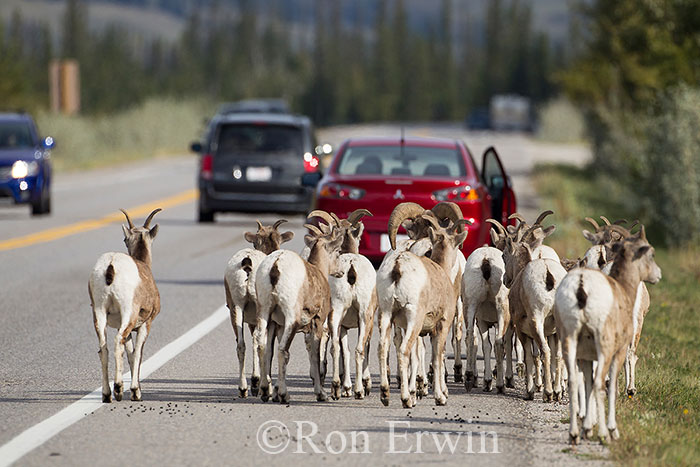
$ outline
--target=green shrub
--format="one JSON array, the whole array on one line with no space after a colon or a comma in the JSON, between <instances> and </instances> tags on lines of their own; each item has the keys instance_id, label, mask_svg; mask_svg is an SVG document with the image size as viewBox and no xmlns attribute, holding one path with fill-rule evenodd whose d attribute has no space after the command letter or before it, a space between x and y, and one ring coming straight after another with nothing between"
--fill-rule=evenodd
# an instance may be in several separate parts
<instances>
[{"instance_id":1,"label":"green shrub","mask_svg":"<svg viewBox=\"0 0 700 467\"><path fill-rule=\"evenodd\" d=\"M205 100L193 99L180 101L175 99L150 99L139 106L118 114L101 116L78 116L72 117L41 112L37 117L38 125L42 134L54 136L58 144L53 152L55 167L59 170L85 168L117 164L132 160L167 155L180 155L188 153L188 143L199 137L203 127L203 119L210 115L213 105Z\"/></svg>"}]
</instances>

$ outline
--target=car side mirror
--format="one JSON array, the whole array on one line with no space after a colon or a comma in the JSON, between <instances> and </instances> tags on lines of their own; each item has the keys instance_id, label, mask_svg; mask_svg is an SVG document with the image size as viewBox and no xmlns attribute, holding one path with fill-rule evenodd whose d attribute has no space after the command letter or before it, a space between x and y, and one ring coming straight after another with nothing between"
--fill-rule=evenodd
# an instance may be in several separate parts
<instances>
[{"instance_id":1,"label":"car side mirror","mask_svg":"<svg viewBox=\"0 0 700 467\"><path fill-rule=\"evenodd\" d=\"M44 149L51 149L55 147L55 141L52 136L47 136L42 140L41 145Z\"/></svg>"},{"instance_id":2,"label":"car side mirror","mask_svg":"<svg viewBox=\"0 0 700 467\"><path fill-rule=\"evenodd\" d=\"M201 143L197 141L190 143L190 150L195 153L201 153L203 148Z\"/></svg>"},{"instance_id":3,"label":"car side mirror","mask_svg":"<svg viewBox=\"0 0 700 467\"><path fill-rule=\"evenodd\" d=\"M319 172L311 172L303 174L301 178L301 182L302 186L308 187L315 188L321 179L323 175Z\"/></svg>"}]
</instances>

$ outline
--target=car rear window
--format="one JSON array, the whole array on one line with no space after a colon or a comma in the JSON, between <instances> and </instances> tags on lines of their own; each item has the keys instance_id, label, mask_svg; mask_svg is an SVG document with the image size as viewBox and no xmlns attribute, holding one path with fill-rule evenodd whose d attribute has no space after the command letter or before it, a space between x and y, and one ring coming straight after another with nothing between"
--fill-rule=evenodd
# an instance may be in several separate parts
<instances>
[{"instance_id":1,"label":"car rear window","mask_svg":"<svg viewBox=\"0 0 700 467\"><path fill-rule=\"evenodd\" d=\"M356 146L347 148L337 168L337 173L341 175L375 175L405 177L446 177L453 178L466 176L466 170L463 159L458 149L406 146L402 148L398 146Z\"/></svg>"},{"instance_id":2,"label":"car rear window","mask_svg":"<svg viewBox=\"0 0 700 467\"><path fill-rule=\"evenodd\" d=\"M24 148L33 147L32 135L29 127L26 123L20 122L0 122L0 148L6 149L17 148Z\"/></svg>"},{"instance_id":3,"label":"car rear window","mask_svg":"<svg viewBox=\"0 0 700 467\"><path fill-rule=\"evenodd\" d=\"M261 124L227 124L221 126L217 140L218 152L223 153L243 153L247 154L256 153L285 152L292 152L299 155L302 151L302 130L297 126Z\"/></svg>"}]
</instances>

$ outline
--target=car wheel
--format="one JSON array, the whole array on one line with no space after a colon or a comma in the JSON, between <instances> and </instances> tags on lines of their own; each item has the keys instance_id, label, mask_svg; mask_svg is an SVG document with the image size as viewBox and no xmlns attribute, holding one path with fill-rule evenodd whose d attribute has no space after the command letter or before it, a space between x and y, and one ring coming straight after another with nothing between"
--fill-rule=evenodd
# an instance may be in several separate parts
<instances>
[{"instance_id":1,"label":"car wheel","mask_svg":"<svg viewBox=\"0 0 700 467\"><path fill-rule=\"evenodd\" d=\"M51 197L48 189L43 189L40 197L38 201L32 203L32 215L43 215L51 213Z\"/></svg>"},{"instance_id":2,"label":"car wheel","mask_svg":"<svg viewBox=\"0 0 700 467\"><path fill-rule=\"evenodd\" d=\"M214 222L214 212L210 211L203 210L200 208L198 212L198 222L201 223L210 223Z\"/></svg>"}]
</instances>

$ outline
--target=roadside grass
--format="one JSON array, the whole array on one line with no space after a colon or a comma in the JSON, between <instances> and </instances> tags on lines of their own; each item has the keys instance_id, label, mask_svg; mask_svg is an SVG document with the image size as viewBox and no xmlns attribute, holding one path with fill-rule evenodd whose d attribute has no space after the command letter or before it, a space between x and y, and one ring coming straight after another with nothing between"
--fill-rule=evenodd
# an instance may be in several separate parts
<instances>
[{"instance_id":1,"label":"roadside grass","mask_svg":"<svg viewBox=\"0 0 700 467\"><path fill-rule=\"evenodd\" d=\"M700 465L700 245L671 249L655 244L650 233L656 252L656 259L663 272L663 278L657 285L649 285L651 308L646 318L638 351L639 357L636 380L637 394L630 398L621 390L617 404L617 420L621 436L620 440L610 443L611 459L623 464L638 465ZM623 200L627 198L614 181L596 177L588 170L559 165L541 165L535 169L535 181L543 209L550 208L556 212L549 220L557 225L557 230L547 242L565 257L574 258L583 254L589 243L581 235L582 228L592 228L583 218L604 215L611 220L620 218L635 219L634 213ZM624 388L624 372L620 372L619 387Z\"/></svg>"},{"instance_id":2,"label":"roadside grass","mask_svg":"<svg viewBox=\"0 0 700 467\"><path fill-rule=\"evenodd\" d=\"M139 106L114 115L96 116L67 116L44 113L37 115L37 123L42 135L51 135L56 141L56 147L52 152L54 167L59 171L82 169L123 164L133 160L172 155L183 155L189 152L189 143L199 137L204 127L203 122L205 117L210 116L215 106L203 99L180 100L161 98L148 100Z\"/></svg>"},{"instance_id":3,"label":"roadside grass","mask_svg":"<svg viewBox=\"0 0 700 467\"><path fill-rule=\"evenodd\" d=\"M539 109L538 114L539 125L535 136L538 140L560 143L572 143L584 141L585 135L585 129L584 120L581 112L574 105L564 98L559 98L546 103Z\"/></svg>"}]
</instances>

